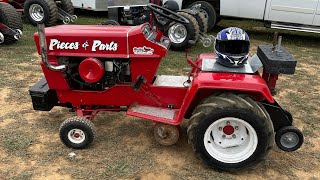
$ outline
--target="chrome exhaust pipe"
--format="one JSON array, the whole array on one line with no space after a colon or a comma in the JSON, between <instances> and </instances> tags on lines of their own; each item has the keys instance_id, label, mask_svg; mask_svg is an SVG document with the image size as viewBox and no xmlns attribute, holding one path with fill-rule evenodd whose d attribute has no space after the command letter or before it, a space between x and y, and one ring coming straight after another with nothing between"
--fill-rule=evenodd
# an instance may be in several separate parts
<instances>
[{"instance_id":1,"label":"chrome exhaust pipe","mask_svg":"<svg viewBox=\"0 0 320 180\"><path fill-rule=\"evenodd\" d=\"M47 45L45 34L45 26L42 22L42 24L38 24L38 31L40 47L41 58L44 65L49 69L53 71L62 71L66 69L66 66L64 65L55 66L50 64L48 60Z\"/></svg>"}]
</instances>

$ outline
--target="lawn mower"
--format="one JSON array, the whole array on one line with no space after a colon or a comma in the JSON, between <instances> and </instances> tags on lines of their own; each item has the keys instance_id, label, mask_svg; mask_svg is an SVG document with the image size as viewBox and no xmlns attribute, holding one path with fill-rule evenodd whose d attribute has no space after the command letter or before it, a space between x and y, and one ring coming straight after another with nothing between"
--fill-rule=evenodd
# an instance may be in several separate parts
<instances>
[{"instance_id":1,"label":"lawn mower","mask_svg":"<svg viewBox=\"0 0 320 180\"><path fill-rule=\"evenodd\" d=\"M10 44L15 42L19 40L22 36L23 25L22 22L20 15L18 12L16 12L15 8L9 4L1 2L0 3L0 44Z\"/></svg>"},{"instance_id":2,"label":"lawn mower","mask_svg":"<svg viewBox=\"0 0 320 180\"><path fill-rule=\"evenodd\" d=\"M183 24L175 22L171 23L164 31L165 36L169 37L171 41L171 50L182 51L191 47L192 45L188 43L191 40L196 42L200 41L203 42L204 46L208 47L212 44L213 40L210 36L206 35L208 28L208 21L205 17L201 11L201 4L196 4L192 6L188 9L179 10L179 6L177 2L173 0L168 0L163 5L161 0L151 0L149 2L157 5L162 6L172 11L176 12L180 15L185 17L191 23ZM153 18L152 13L146 8L147 4L145 0L135 1L131 1L129 2L125 0L115 1L109 0L106 2L108 9L108 20L100 24L103 25L139 25L149 21L152 25Z\"/></svg>"},{"instance_id":3,"label":"lawn mower","mask_svg":"<svg viewBox=\"0 0 320 180\"><path fill-rule=\"evenodd\" d=\"M67 107L77 115L66 119L60 126L59 135L62 142L68 147L78 149L87 148L94 140L96 132L92 121L99 111L126 111L127 115L155 121L154 132L155 140L164 145L174 145L178 140L180 135L179 126L183 119L188 119L188 140L197 156L204 162L211 167L227 171L246 169L254 166L264 159L272 148L275 140L279 148L285 151L295 151L302 145L303 139L302 133L292 125L293 119L290 113L282 108L273 97L270 89L274 89L279 74L293 74L296 63L291 54L282 47L276 52L272 50L272 45L265 45L259 46L257 55L253 57L241 68L226 67L216 63L217 57L215 53L200 54L195 62L186 55L187 62L191 65L192 69L189 76L155 75L162 58L167 54L171 41L163 35L165 27L174 22L185 24L190 22L184 17L163 7L153 4L146 5L155 17L154 21L158 28L156 30L148 23L136 26L67 25L45 28L43 24L38 24L38 32L34 35L37 48L42 60L40 64L45 77L29 89L34 109L41 111L49 111L55 106ZM258 70L263 66L264 71L261 76Z\"/></svg>"},{"instance_id":4,"label":"lawn mower","mask_svg":"<svg viewBox=\"0 0 320 180\"><path fill-rule=\"evenodd\" d=\"M43 23L47 26L52 26L56 24L57 20L61 20L64 24L68 24L71 22L75 22L77 18L77 17L74 13L74 9L71 0L0 0L0 2L3 2L11 4L18 12L23 12L28 20L31 24L36 25L39 23Z\"/></svg>"}]
</instances>

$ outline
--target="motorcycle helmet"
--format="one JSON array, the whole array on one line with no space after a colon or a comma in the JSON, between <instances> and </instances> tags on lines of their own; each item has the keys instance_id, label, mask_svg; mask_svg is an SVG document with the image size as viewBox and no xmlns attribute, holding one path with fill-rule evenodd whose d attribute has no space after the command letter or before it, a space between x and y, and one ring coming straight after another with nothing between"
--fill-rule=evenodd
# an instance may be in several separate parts
<instances>
[{"instance_id":1,"label":"motorcycle helmet","mask_svg":"<svg viewBox=\"0 0 320 180\"><path fill-rule=\"evenodd\" d=\"M217 61L220 64L224 66L231 67L243 67L246 63L248 59L250 46L249 37L247 33L243 30L239 28L235 27L230 27L225 29L224 29L218 33L215 41L215 45L214 47L216 55L218 56Z\"/></svg>"}]
</instances>

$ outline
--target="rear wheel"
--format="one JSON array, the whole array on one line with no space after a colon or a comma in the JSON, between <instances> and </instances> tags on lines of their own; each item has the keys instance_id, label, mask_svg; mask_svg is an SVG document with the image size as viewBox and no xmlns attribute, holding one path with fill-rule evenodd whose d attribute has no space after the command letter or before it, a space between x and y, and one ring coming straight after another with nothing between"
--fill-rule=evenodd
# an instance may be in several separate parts
<instances>
[{"instance_id":1,"label":"rear wheel","mask_svg":"<svg viewBox=\"0 0 320 180\"><path fill-rule=\"evenodd\" d=\"M23 25L21 17L14 7L7 3L0 2L0 22L4 24L14 30L20 30L20 34L23 29ZM5 35L0 36L0 43L9 44L16 42L19 39L12 36L7 35L3 34Z\"/></svg>"},{"instance_id":2,"label":"rear wheel","mask_svg":"<svg viewBox=\"0 0 320 180\"><path fill-rule=\"evenodd\" d=\"M268 114L266 114L262 106L248 97L229 93L225 93L218 96L211 96L207 99L195 109L193 115L190 120L188 130L188 138L196 155L209 166L222 170L231 171L250 168L255 166L264 159L265 159L271 149L272 149L274 141L274 132L272 122Z\"/></svg>"},{"instance_id":3,"label":"rear wheel","mask_svg":"<svg viewBox=\"0 0 320 180\"><path fill-rule=\"evenodd\" d=\"M171 41L171 46L172 50L174 50L181 51L191 47L190 43L189 45L189 40L197 41L199 37L199 26L196 19L191 15L187 13L183 12L178 12L178 14L186 18L191 23L185 25L180 23L172 23L169 28L166 34L169 38Z\"/></svg>"},{"instance_id":4,"label":"rear wheel","mask_svg":"<svg viewBox=\"0 0 320 180\"><path fill-rule=\"evenodd\" d=\"M36 25L39 23L43 23L47 26L51 26L55 25L56 22L58 17L58 11L56 3L52 0L27 0L24 5L24 12L27 18L31 24Z\"/></svg>"},{"instance_id":5,"label":"rear wheel","mask_svg":"<svg viewBox=\"0 0 320 180\"><path fill-rule=\"evenodd\" d=\"M193 5L200 4L201 4L200 12L203 14L208 21L208 30L212 30L216 23L217 17L216 11L215 10L213 6L209 3L205 1L198 1L193 3L189 6L192 7Z\"/></svg>"},{"instance_id":6,"label":"rear wheel","mask_svg":"<svg viewBox=\"0 0 320 180\"><path fill-rule=\"evenodd\" d=\"M93 123L84 117L71 117L66 120L61 124L59 132L60 138L63 143L68 147L76 149L83 149L89 146L93 141L96 133L95 130Z\"/></svg>"}]
</instances>

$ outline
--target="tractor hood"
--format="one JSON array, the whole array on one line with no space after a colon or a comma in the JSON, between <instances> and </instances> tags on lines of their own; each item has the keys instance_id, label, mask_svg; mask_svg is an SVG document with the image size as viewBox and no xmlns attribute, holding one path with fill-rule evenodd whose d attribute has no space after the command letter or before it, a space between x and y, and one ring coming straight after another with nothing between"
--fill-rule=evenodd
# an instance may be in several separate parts
<instances>
[{"instance_id":1,"label":"tractor hood","mask_svg":"<svg viewBox=\"0 0 320 180\"><path fill-rule=\"evenodd\" d=\"M156 33L151 30L149 23L138 26L114 26L92 25L64 25L46 28L45 30L48 54L50 56L65 56L92 57L115 58L127 58L145 56L157 58L165 56L168 48L152 40L147 38L151 36L146 36L145 29L150 29L150 33ZM38 34L36 32L34 36L39 54L40 54L40 48Z\"/></svg>"}]
</instances>

